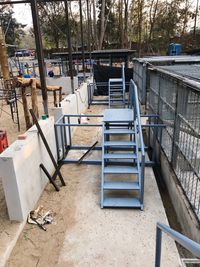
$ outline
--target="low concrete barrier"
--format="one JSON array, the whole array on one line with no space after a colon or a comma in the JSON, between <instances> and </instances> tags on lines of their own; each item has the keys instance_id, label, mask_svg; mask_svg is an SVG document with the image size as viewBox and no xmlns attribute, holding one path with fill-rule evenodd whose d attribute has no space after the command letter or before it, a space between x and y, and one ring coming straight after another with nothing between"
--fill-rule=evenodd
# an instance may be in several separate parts
<instances>
[{"instance_id":1,"label":"low concrete barrier","mask_svg":"<svg viewBox=\"0 0 200 267\"><path fill-rule=\"evenodd\" d=\"M0 155L0 177L2 177L3 186L10 220L22 221L26 220L28 213L33 209L45 187L48 180L40 168L39 165L43 163L51 175L53 173L54 167L39 135L35 126L34 126L26 132L27 136L25 140L17 140ZM79 114L85 111L88 102L87 93L87 83L85 83L72 95L68 95L61 103L61 107L57 108L54 108L55 120L63 114ZM54 156L57 159L54 125L54 117L40 121L40 125L47 140ZM73 117L72 122L78 121Z\"/></svg>"},{"instance_id":2,"label":"low concrete barrier","mask_svg":"<svg viewBox=\"0 0 200 267\"><path fill-rule=\"evenodd\" d=\"M29 212L33 209L41 194L48 180L39 167L40 163L43 163L49 172L52 173L54 169L53 165L39 136L36 127L34 126L26 132L27 136L25 140L17 140L7 149L0 155L0 176L1 176L10 220L22 221L26 219ZM40 121L40 124L45 136L47 139L53 154L56 159L56 151L54 129L54 122L53 117L44 121Z\"/></svg>"},{"instance_id":3,"label":"low concrete barrier","mask_svg":"<svg viewBox=\"0 0 200 267\"><path fill-rule=\"evenodd\" d=\"M47 77L46 79L47 85L57 86L61 86L62 88L62 92L67 95L70 94L71 94L72 90L71 85L71 81L70 77L52 77L54 78ZM78 87L78 77L74 77L74 89L76 90Z\"/></svg>"}]
</instances>

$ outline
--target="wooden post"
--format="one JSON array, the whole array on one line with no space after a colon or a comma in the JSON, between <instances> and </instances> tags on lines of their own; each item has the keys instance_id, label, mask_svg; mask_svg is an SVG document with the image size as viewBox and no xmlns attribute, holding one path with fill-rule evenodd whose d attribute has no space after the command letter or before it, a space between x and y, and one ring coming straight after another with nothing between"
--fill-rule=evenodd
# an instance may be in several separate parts
<instances>
[{"instance_id":1,"label":"wooden post","mask_svg":"<svg viewBox=\"0 0 200 267\"><path fill-rule=\"evenodd\" d=\"M0 61L2 73L4 81L8 81L10 77L9 76L9 71L8 58L6 46L5 42L5 38L1 25L0 28Z\"/></svg>"},{"instance_id":2,"label":"wooden post","mask_svg":"<svg viewBox=\"0 0 200 267\"><path fill-rule=\"evenodd\" d=\"M31 86L31 95L32 107L33 111L37 118L39 118L38 104L37 95L36 83L36 79L32 79Z\"/></svg>"},{"instance_id":3,"label":"wooden post","mask_svg":"<svg viewBox=\"0 0 200 267\"><path fill-rule=\"evenodd\" d=\"M56 107L57 103L57 95L56 91L53 91L54 99L54 107Z\"/></svg>"},{"instance_id":4,"label":"wooden post","mask_svg":"<svg viewBox=\"0 0 200 267\"><path fill-rule=\"evenodd\" d=\"M26 95L26 87L22 86L21 88L21 92L23 105L25 120L26 126L27 131L32 125L30 119L28 105Z\"/></svg>"},{"instance_id":5,"label":"wooden post","mask_svg":"<svg viewBox=\"0 0 200 267\"><path fill-rule=\"evenodd\" d=\"M59 104L62 100L62 87L60 87L59 92Z\"/></svg>"},{"instance_id":6,"label":"wooden post","mask_svg":"<svg viewBox=\"0 0 200 267\"><path fill-rule=\"evenodd\" d=\"M0 62L1 70L3 78L5 91L4 90L4 95L7 102L8 104L9 94L9 89L11 89L10 80L9 69L8 58L6 46L5 39L5 37L1 25L0 28Z\"/></svg>"}]
</instances>

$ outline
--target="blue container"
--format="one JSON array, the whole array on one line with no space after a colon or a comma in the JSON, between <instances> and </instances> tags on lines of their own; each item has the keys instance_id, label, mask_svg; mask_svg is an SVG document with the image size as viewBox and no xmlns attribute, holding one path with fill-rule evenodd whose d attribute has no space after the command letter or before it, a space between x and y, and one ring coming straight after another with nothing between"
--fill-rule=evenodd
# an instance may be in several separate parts
<instances>
[{"instance_id":1,"label":"blue container","mask_svg":"<svg viewBox=\"0 0 200 267\"><path fill-rule=\"evenodd\" d=\"M181 55L182 51L182 45L180 44L175 43L171 43L168 47L168 55L171 56Z\"/></svg>"}]
</instances>

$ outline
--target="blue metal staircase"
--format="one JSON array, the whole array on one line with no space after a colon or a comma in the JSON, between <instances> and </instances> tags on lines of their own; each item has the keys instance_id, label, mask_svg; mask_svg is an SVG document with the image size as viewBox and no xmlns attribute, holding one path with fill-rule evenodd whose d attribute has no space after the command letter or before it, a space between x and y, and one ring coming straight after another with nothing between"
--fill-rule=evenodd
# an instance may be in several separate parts
<instances>
[{"instance_id":1,"label":"blue metal staircase","mask_svg":"<svg viewBox=\"0 0 200 267\"><path fill-rule=\"evenodd\" d=\"M114 107L125 107L125 78L124 65L122 65L122 77L120 78L113 78L109 79L108 87L109 91L109 108Z\"/></svg>"},{"instance_id":2,"label":"blue metal staircase","mask_svg":"<svg viewBox=\"0 0 200 267\"><path fill-rule=\"evenodd\" d=\"M130 91L132 89L134 98L133 101L133 108L125 109L107 109L104 114L102 134L102 166L101 189L101 208L108 207L119 207L138 208L143 209L144 181L144 172L145 160L144 147L140 119L139 104L137 96L137 88L133 81L131 81Z\"/></svg>"}]
</instances>

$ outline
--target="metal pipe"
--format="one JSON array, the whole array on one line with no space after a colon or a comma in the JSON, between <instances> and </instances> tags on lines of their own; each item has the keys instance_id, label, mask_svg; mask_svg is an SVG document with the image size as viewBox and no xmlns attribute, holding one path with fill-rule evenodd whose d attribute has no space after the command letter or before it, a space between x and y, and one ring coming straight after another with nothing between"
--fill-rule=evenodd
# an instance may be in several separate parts
<instances>
[{"instance_id":1,"label":"metal pipe","mask_svg":"<svg viewBox=\"0 0 200 267\"><path fill-rule=\"evenodd\" d=\"M83 32L83 26L82 19L83 21L82 10L82 4L81 0L79 0L79 6L80 18L80 22L81 38L81 43L82 57L82 61L83 75L84 83L85 81L85 62L84 47Z\"/></svg>"},{"instance_id":2,"label":"metal pipe","mask_svg":"<svg viewBox=\"0 0 200 267\"><path fill-rule=\"evenodd\" d=\"M69 68L71 83L72 94L74 94L74 85L73 68L72 54L71 39L71 26L69 20L68 5L67 0L64 0L65 12L66 21L67 25L66 29L67 33L68 50L69 54Z\"/></svg>"},{"instance_id":3,"label":"metal pipe","mask_svg":"<svg viewBox=\"0 0 200 267\"><path fill-rule=\"evenodd\" d=\"M184 235L172 229L168 226L164 224L158 223L157 224L157 229L161 230L165 233L169 235L170 237L181 245L188 250L195 256L199 258L200 258L200 244L190 239ZM158 237L158 243L159 241L159 235ZM158 245L158 250L159 248L159 243ZM158 266L160 265L156 265L156 267ZM156 247L157 249L157 244ZM159 253L158 254L159 256Z\"/></svg>"},{"instance_id":4,"label":"metal pipe","mask_svg":"<svg viewBox=\"0 0 200 267\"><path fill-rule=\"evenodd\" d=\"M161 248L162 234L161 229L157 227L156 232L156 246L155 261L155 267L160 267L161 253Z\"/></svg>"},{"instance_id":5,"label":"metal pipe","mask_svg":"<svg viewBox=\"0 0 200 267\"><path fill-rule=\"evenodd\" d=\"M89 52L90 68L90 75L91 73L91 69L92 71L91 65L92 67L91 58L91 20L90 15L89 4L89 0L86 0L87 6L87 13L88 29L88 48Z\"/></svg>"},{"instance_id":6,"label":"metal pipe","mask_svg":"<svg viewBox=\"0 0 200 267\"><path fill-rule=\"evenodd\" d=\"M38 62L40 77L41 86L43 102L44 113L47 115L48 115L48 99L46 83L44 57L43 51L41 34L39 22L39 17L38 13L37 0L32 0L31 3L31 9L32 13L33 25L35 37L35 41L36 45Z\"/></svg>"}]
</instances>

